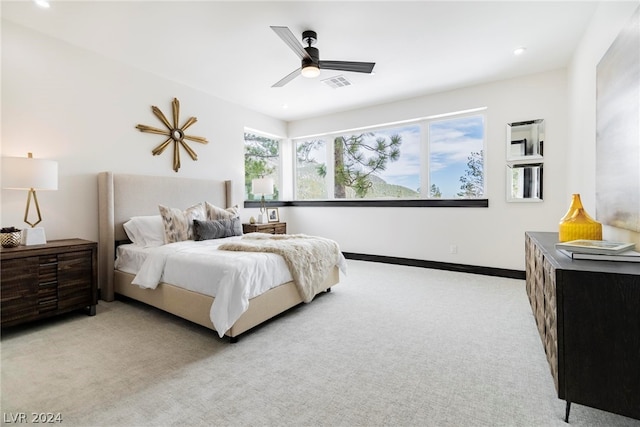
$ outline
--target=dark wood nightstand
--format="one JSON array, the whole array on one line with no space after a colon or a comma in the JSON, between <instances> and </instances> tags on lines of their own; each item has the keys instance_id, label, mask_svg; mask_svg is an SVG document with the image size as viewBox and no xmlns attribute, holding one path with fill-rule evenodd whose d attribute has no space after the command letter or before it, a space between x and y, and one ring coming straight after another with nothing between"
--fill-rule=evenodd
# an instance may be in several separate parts
<instances>
[{"instance_id":1,"label":"dark wood nightstand","mask_svg":"<svg viewBox=\"0 0 640 427\"><path fill-rule=\"evenodd\" d=\"M86 308L89 315L95 315L97 300L97 243L80 239L51 240L46 244L0 249L0 279L1 293L0 297L1 327L10 326L75 310Z\"/></svg>"},{"instance_id":2,"label":"dark wood nightstand","mask_svg":"<svg viewBox=\"0 0 640 427\"><path fill-rule=\"evenodd\" d=\"M260 224L253 224L243 223L243 233L259 232L263 233L276 234L286 234L286 222L272 222L274 223Z\"/></svg>"}]
</instances>

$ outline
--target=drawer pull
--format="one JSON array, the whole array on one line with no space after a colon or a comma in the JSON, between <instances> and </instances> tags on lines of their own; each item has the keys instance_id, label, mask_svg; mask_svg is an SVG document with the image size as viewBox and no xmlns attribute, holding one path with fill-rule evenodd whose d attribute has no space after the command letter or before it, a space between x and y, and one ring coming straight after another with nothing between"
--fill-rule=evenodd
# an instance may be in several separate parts
<instances>
[{"instance_id":1,"label":"drawer pull","mask_svg":"<svg viewBox=\"0 0 640 427\"><path fill-rule=\"evenodd\" d=\"M57 284L57 281L51 281L49 282L39 283L38 287L43 287L55 285Z\"/></svg>"}]
</instances>

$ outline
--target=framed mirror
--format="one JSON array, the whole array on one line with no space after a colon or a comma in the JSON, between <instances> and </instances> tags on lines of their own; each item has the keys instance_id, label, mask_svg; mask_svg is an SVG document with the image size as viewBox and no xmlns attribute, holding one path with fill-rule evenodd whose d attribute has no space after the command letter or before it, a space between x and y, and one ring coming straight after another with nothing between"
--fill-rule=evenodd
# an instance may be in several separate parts
<instances>
[{"instance_id":1,"label":"framed mirror","mask_svg":"<svg viewBox=\"0 0 640 427\"><path fill-rule=\"evenodd\" d=\"M544 119L537 119L528 121L516 122L507 124L507 147L506 149L508 161L519 160L524 160L529 161L543 158L544 134Z\"/></svg>"},{"instance_id":2,"label":"framed mirror","mask_svg":"<svg viewBox=\"0 0 640 427\"><path fill-rule=\"evenodd\" d=\"M543 163L535 164L513 164L507 165L507 174L506 172L507 181L506 185L507 191L507 201L512 202L516 201L521 202L541 202L543 199Z\"/></svg>"}]
</instances>

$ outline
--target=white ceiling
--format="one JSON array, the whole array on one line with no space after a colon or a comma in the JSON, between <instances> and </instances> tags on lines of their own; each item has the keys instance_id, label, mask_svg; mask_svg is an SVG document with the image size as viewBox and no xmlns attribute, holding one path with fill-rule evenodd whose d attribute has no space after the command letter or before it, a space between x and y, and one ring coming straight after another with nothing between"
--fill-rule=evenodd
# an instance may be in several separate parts
<instances>
[{"instance_id":1,"label":"white ceiling","mask_svg":"<svg viewBox=\"0 0 640 427\"><path fill-rule=\"evenodd\" d=\"M2 18L186 85L265 114L288 121L392 101L559 68L566 66L598 2L572 1L467 1L318 1L314 2L294 1L117 1L105 2L52 0L50 9L40 9L30 0L2 1ZM317 79L297 78L282 88L271 88L272 84L300 66L299 59L269 27L287 25L297 37L307 28L317 32L321 60L376 61L374 75L323 70ZM320 81L341 74L353 85L334 90ZM525 55L514 56L512 52L518 46L527 46Z\"/></svg>"}]
</instances>

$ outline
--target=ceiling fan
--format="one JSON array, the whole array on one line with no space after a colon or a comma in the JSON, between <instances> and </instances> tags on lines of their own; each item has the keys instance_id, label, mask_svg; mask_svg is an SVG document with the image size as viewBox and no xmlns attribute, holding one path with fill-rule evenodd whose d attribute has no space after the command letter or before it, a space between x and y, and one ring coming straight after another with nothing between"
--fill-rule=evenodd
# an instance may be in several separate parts
<instances>
[{"instance_id":1,"label":"ceiling fan","mask_svg":"<svg viewBox=\"0 0 640 427\"><path fill-rule=\"evenodd\" d=\"M365 73L371 73L376 63L370 62L330 61L319 60L319 50L311 46L317 42L317 36L316 32L310 30L302 32L302 39L308 46L304 48L288 27L280 26L271 26L270 28L301 58L301 67L295 70L271 86L274 87L282 87L300 74L309 78L317 77L320 73L320 69L334 70Z\"/></svg>"}]
</instances>

